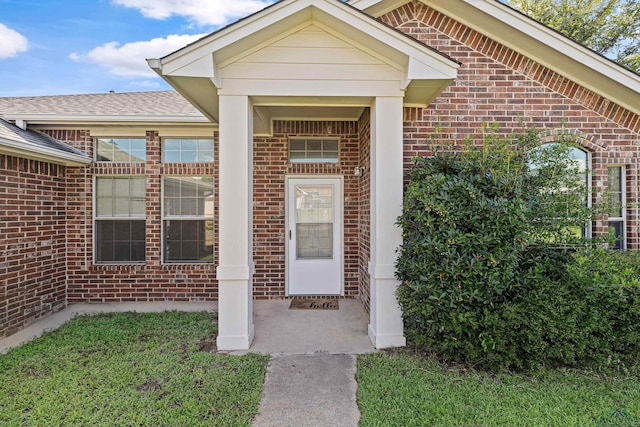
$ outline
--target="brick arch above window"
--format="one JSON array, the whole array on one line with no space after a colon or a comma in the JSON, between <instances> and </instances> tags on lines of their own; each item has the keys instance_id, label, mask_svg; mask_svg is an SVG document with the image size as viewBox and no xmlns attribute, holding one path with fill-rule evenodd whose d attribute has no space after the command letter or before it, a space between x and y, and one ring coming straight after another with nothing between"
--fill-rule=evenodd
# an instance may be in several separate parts
<instances>
[{"instance_id":1,"label":"brick arch above window","mask_svg":"<svg viewBox=\"0 0 640 427\"><path fill-rule=\"evenodd\" d=\"M578 147L588 152L600 152L608 150L611 144L593 136L576 129L558 128L560 129L543 130L540 134L540 140L541 144L545 144L557 142L564 139L569 141Z\"/></svg>"}]
</instances>

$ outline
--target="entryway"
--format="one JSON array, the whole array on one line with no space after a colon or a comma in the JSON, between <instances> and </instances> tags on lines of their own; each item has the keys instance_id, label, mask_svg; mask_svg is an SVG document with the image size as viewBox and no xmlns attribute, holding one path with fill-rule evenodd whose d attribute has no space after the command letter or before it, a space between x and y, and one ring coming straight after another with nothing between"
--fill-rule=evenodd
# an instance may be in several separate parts
<instances>
[{"instance_id":1,"label":"entryway","mask_svg":"<svg viewBox=\"0 0 640 427\"><path fill-rule=\"evenodd\" d=\"M231 354L244 354L248 351L258 353L275 355L282 354L313 354L318 353L341 354L360 354L374 352L374 347L367 334L367 326L370 317L358 299L339 299L339 310L289 310L290 300L262 300L254 301L253 308L255 325L255 338L249 350L236 351Z\"/></svg>"},{"instance_id":2,"label":"entryway","mask_svg":"<svg viewBox=\"0 0 640 427\"><path fill-rule=\"evenodd\" d=\"M343 252L343 208L342 204L343 180L341 176L326 177L326 176L313 177L287 176L286 181L286 278L287 295L344 295Z\"/></svg>"}]
</instances>

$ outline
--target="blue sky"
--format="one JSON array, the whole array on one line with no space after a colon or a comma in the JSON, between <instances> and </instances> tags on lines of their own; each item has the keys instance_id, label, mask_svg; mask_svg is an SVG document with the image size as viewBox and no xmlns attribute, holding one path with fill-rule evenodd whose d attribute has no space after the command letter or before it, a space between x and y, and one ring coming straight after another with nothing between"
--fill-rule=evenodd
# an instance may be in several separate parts
<instances>
[{"instance_id":1,"label":"blue sky","mask_svg":"<svg viewBox=\"0 0 640 427\"><path fill-rule=\"evenodd\" d=\"M275 0L0 0L0 96L31 96L64 94L141 91L168 89L167 85L147 67L145 58L161 57L224 25L265 7Z\"/></svg>"}]
</instances>

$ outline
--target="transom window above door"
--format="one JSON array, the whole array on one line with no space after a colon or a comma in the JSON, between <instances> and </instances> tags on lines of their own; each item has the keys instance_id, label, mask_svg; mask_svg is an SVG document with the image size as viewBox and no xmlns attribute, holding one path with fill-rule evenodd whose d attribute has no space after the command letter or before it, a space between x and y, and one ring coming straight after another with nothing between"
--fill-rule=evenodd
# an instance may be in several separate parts
<instances>
[{"instance_id":1,"label":"transom window above door","mask_svg":"<svg viewBox=\"0 0 640 427\"><path fill-rule=\"evenodd\" d=\"M329 139L323 138L291 138L289 141L289 161L292 163L338 163L339 157L339 140L336 138Z\"/></svg>"}]
</instances>

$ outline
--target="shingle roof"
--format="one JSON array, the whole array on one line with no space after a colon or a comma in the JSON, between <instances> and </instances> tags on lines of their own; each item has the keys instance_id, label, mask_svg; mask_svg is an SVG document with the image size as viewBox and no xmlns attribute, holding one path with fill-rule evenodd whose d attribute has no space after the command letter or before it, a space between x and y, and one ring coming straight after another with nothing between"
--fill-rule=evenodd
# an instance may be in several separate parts
<instances>
[{"instance_id":1,"label":"shingle roof","mask_svg":"<svg viewBox=\"0 0 640 427\"><path fill-rule=\"evenodd\" d=\"M68 95L24 97L0 97L0 114L21 115L83 116L163 116L204 118L205 117L176 91L167 91L111 93Z\"/></svg>"},{"instance_id":2,"label":"shingle roof","mask_svg":"<svg viewBox=\"0 0 640 427\"><path fill-rule=\"evenodd\" d=\"M36 145L40 147L50 149L80 156L87 157L84 153L62 142L42 133L30 130L24 130L4 120L0 119L0 141L5 140L21 144Z\"/></svg>"}]
</instances>

